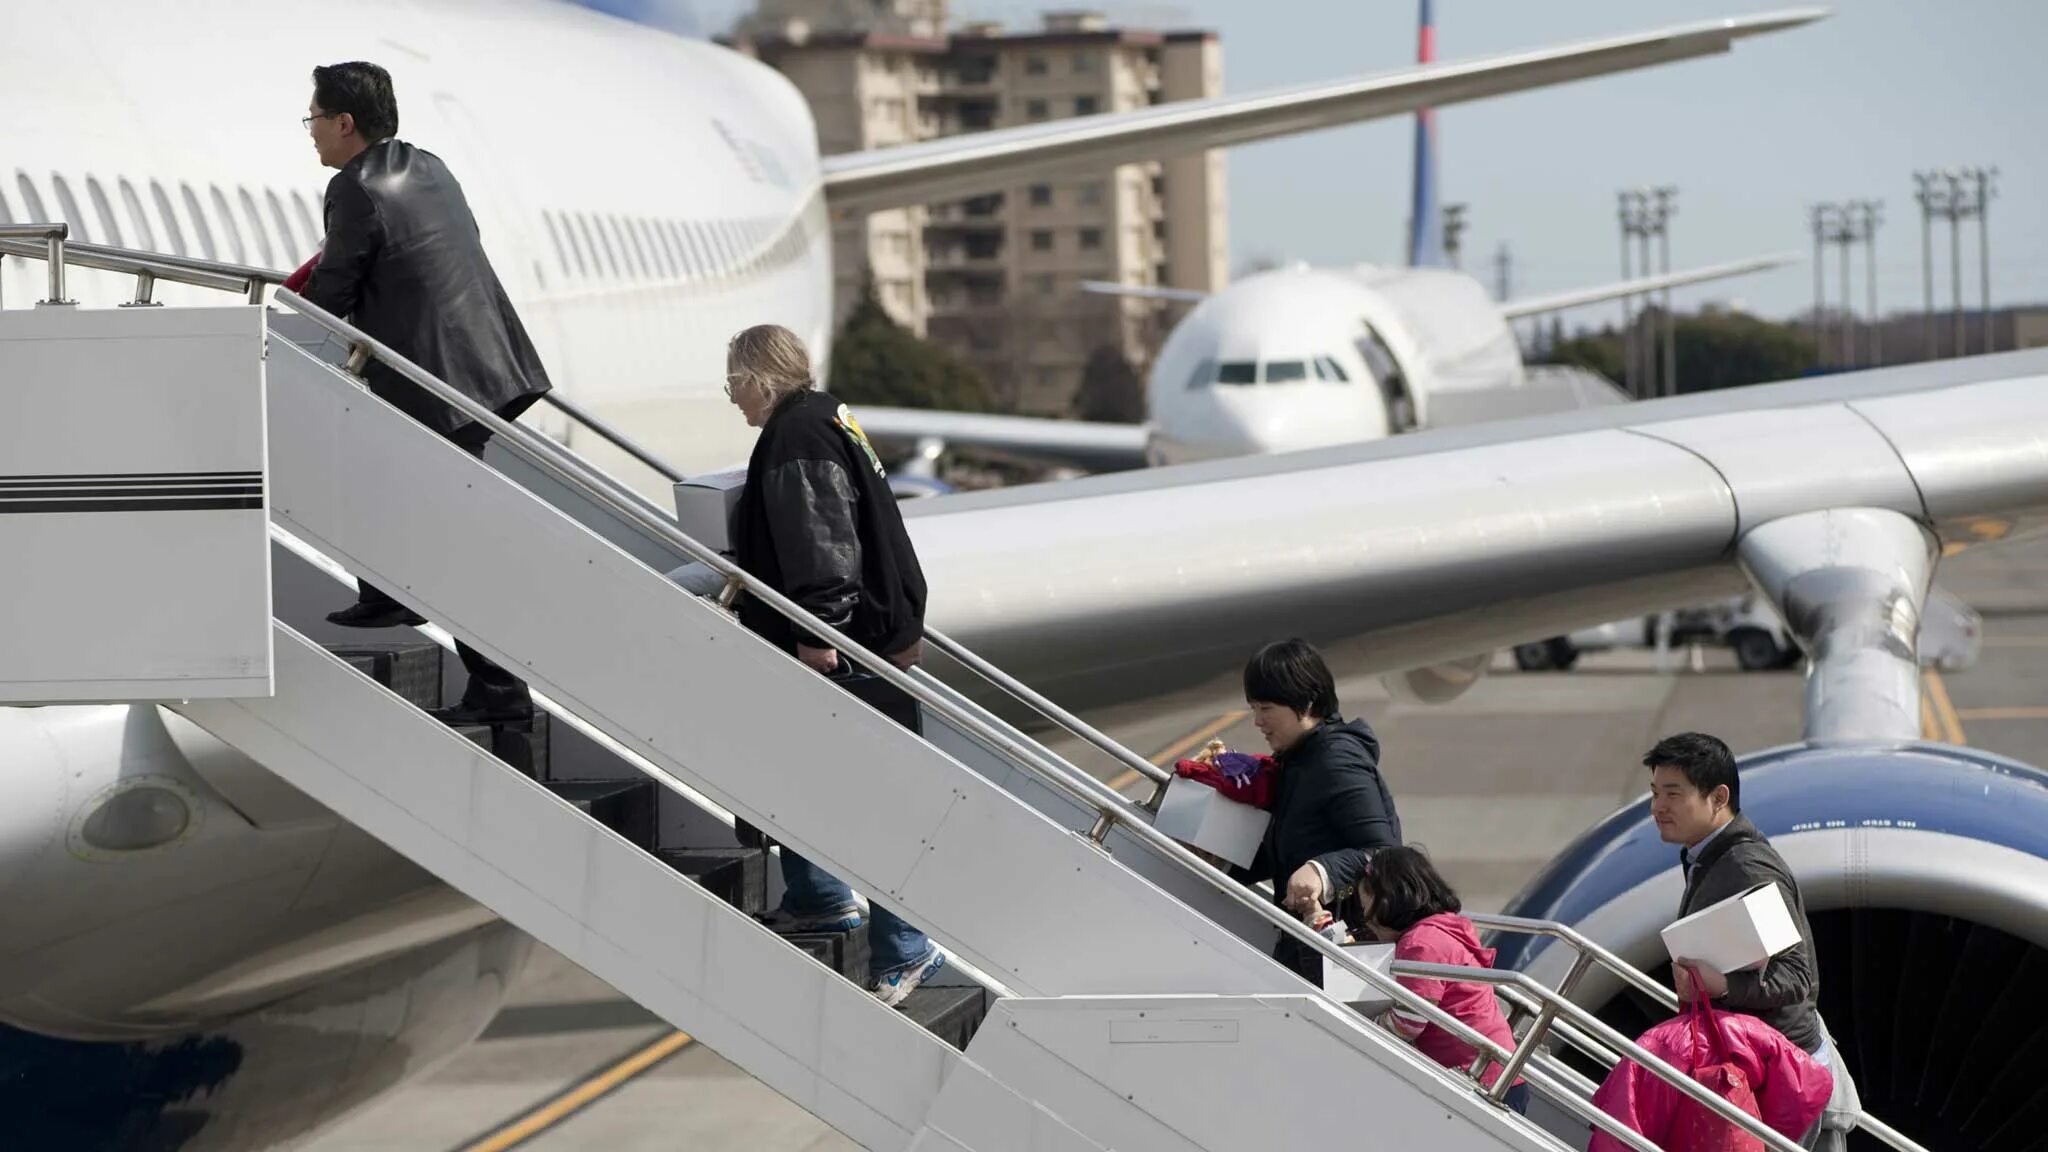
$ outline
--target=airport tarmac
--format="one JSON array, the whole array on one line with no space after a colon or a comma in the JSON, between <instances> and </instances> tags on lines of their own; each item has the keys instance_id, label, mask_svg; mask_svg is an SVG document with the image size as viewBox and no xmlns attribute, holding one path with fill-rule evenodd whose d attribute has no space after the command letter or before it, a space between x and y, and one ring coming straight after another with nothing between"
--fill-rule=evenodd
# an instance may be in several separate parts
<instances>
[{"instance_id":1,"label":"airport tarmac","mask_svg":"<svg viewBox=\"0 0 2048 1152\"><path fill-rule=\"evenodd\" d=\"M1641 753L1661 734L1695 728L1718 732L1741 754L1798 739L1802 690L1799 672L1741 673L1721 651L1660 671L1653 652L1621 651L1587 656L1573 672L1522 674L1502 655L1490 675L1459 701L1435 707L1396 703L1372 677L1339 679L1346 714L1365 716L1378 732L1407 840L1427 846L1474 909L1494 909L1579 832L1642 790ZM541 948L520 986L486 1036L440 1069L386 1098L309 1145L310 1152L471 1152L690 1149L809 1152L855 1145L706 1049L674 1031L557 955ZM1941 583L1984 614L1984 646L1974 668L1924 677L1923 736L1980 747L2035 764L2048 763L2048 542L1956 556L1942 563ZM1163 763L1219 736L1235 748L1260 749L1233 673L1193 691L1087 717L1123 743ZM1101 773L1137 795L1143 784L1104 765Z\"/></svg>"}]
</instances>

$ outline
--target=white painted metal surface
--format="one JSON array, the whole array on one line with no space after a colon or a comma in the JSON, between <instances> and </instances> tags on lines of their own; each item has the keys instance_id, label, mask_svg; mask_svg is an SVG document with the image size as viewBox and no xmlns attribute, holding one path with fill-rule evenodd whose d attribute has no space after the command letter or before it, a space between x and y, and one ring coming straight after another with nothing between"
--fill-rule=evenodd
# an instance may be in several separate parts
<instances>
[{"instance_id":1,"label":"white painted metal surface","mask_svg":"<svg viewBox=\"0 0 2048 1152\"><path fill-rule=\"evenodd\" d=\"M1303 986L1257 951L1001 790L747 633L733 621L296 349L280 342L270 367L277 469L274 514L285 529L394 593L662 769L891 906L1011 989L1034 995L1152 991L1233 992L1294 991Z\"/></svg>"},{"instance_id":2,"label":"white painted metal surface","mask_svg":"<svg viewBox=\"0 0 2048 1152\"><path fill-rule=\"evenodd\" d=\"M265 454L262 311L244 306L169 310L85 310L64 307L0 310L0 564L0 702L25 703L264 695L270 691L268 521L263 505Z\"/></svg>"},{"instance_id":3,"label":"white painted metal surface","mask_svg":"<svg viewBox=\"0 0 2048 1152\"><path fill-rule=\"evenodd\" d=\"M1021 1094L1061 1100L1065 1122L1105 1146L1123 1149L1253 1152L1357 1146L1360 1122L1369 1118L1370 1147L1458 1152L1481 1149L1562 1147L1534 1126L1440 1079L1428 1059L1403 1044L1396 1059L1358 1059L1383 1045L1385 1033L1354 1014L1307 996L1181 997L1162 996L1000 1000L968 1048L968 1058ZM940 1094L939 1109L948 1109L951 1085Z\"/></svg>"},{"instance_id":4,"label":"white painted metal surface","mask_svg":"<svg viewBox=\"0 0 2048 1152\"><path fill-rule=\"evenodd\" d=\"M905 1148L921 1126L942 1084L964 1063L956 1051L673 870L290 630L277 626L278 692L268 700L194 701L181 707L184 716L260 761L297 787L743 1067L765 1083L871 1149Z\"/></svg>"}]
</instances>

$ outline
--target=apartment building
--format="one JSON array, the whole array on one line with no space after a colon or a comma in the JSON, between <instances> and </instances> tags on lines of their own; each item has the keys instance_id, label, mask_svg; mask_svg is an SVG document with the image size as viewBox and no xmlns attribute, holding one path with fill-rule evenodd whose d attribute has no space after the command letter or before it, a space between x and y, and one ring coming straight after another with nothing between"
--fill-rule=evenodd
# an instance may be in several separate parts
<instances>
[{"instance_id":1,"label":"apartment building","mask_svg":"<svg viewBox=\"0 0 2048 1152\"><path fill-rule=\"evenodd\" d=\"M1167 318L1157 302L1083 294L1083 279L1215 291L1226 277L1227 247L1222 157L1211 153L1004 188L961 201L880 212L835 224L840 315L850 307L863 275L871 270L882 305L902 324L970 358L1014 410L1044 415L1068 412L1090 354L1111 346L1141 371L1163 337ZM986 23L946 29L942 0L898 0L862 24L846 3L830 0L766 0L737 39L791 78L810 101L827 154L1213 95L1221 92L1221 47L1214 33L1118 28L1094 11L1046 12L1040 29L1019 33Z\"/></svg>"}]
</instances>

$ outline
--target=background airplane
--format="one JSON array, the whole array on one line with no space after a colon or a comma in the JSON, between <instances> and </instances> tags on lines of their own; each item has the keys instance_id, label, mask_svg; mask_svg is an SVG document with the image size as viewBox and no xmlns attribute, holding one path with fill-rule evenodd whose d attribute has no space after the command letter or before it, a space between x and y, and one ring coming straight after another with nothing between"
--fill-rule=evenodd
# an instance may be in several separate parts
<instances>
[{"instance_id":1,"label":"background airplane","mask_svg":"<svg viewBox=\"0 0 2048 1152\"><path fill-rule=\"evenodd\" d=\"M1244 276L1217 293L1086 280L1083 289L1098 294L1196 304L1170 331L1148 368L1144 426L863 406L864 426L876 440L910 451L903 471L928 480L946 447L969 448L987 455L1101 471L1360 442L1415 430L1613 403L1626 398L1592 372L1560 367L1532 370L1523 364L1512 321L1624 297L1767 270L1798 260L1796 255L1757 258L1515 301L1493 301L1478 280L1451 267L1444 245L1434 112L1426 106L1415 113L1407 266L1320 268L1298 263ZM1426 67L1435 61L1433 1L1420 0L1417 64Z\"/></svg>"}]
</instances>

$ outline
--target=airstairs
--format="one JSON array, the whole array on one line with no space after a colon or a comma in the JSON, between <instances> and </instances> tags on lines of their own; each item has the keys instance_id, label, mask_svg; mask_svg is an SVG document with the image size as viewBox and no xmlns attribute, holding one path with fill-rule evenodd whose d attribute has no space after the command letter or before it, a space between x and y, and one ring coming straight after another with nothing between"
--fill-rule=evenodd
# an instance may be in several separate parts
<instances>
[{"instance_id":1,"label":"airstairs","mask_svg":"<svg viewBox=\"0 0 2048 1152\"><path fill-rule=\"evenodd\" d=\"M1522 1024L1514 1051L1500 1051L1152 830L1148 813L944 682L896 668L823 629L848 658L920 699L927 723L921 739L741 629L719 602L689 593L663 574L694 559L788 615L801 611L680 532L672 520L561 446L491 415L338 319L277 290L265 356L271 530L293 564L366 578L528 681L543 707L531 726L450 730L422 710L439 702L439 649L425 642L324 647L282 618L271 623L273 693L168 704L297 788L706 1044L866 1147L881 1149L1267 1149L1317 1146L1369 1115L1377 1146L1460 1149L1581 1147L1589 1123L1650 1149L1589 1106L1590 1086L1550 1050L1558 1043L1636 1059L1784 1152L1795 1149L1571 1004L1571 985L1594 964L1653 989L1647 978L1561 925L1499 922L1494 929L1556 934L1581 957L1561 988L1498 973ZM863 992L865 933L780 937L760 925L774 863L720 832L739 816L929 932L965 975L918 991L900 1012ZM1282 931L1486 1051L1536 1087L1550 1129L1506 1111L1470 1070L1446 1070L1271 961L1266 953ZM62 226L0 229L0 253L49 256L56 300L66 263L135 274L144 302L154 279L260 294L274 272L62 242ZM489 458L479 462L369 394L355 374L372 357L497 430ZM1157 781L1161 773L936 633L930 641L964 668ZM572 773L559 753L570 732L582 753Z\"/></svg>"}]
</instances>

